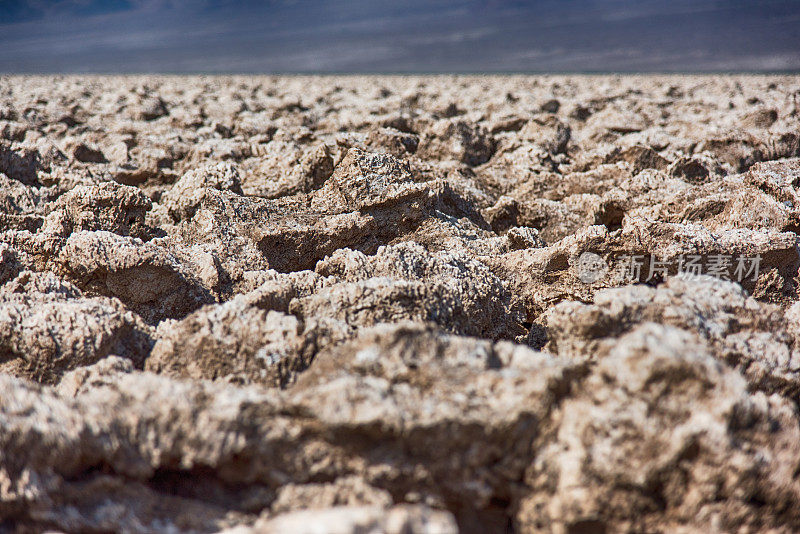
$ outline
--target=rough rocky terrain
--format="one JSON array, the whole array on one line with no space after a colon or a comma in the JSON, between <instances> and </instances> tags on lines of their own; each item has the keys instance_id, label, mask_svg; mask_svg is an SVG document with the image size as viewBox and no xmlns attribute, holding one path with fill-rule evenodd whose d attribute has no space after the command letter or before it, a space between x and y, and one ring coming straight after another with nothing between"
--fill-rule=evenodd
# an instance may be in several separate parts
<instances>
[{"instance_id":1,"label":"rough rocky terrain","mask_svg":"<svg viewBox=\"0 0 800 534\"><path fill-rule=\"evenodd\" d=\"M0 77L0 532L450 533L793 532L800 530L800 255L800 77Z\"/></svg>"}]
</instances>

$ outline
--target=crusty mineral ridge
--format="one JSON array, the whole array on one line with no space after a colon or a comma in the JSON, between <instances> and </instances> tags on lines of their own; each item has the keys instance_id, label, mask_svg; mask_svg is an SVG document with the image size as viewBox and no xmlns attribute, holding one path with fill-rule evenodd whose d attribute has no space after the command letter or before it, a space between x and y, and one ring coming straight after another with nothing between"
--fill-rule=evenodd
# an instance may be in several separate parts
<instances>
[{"instance_id":1,"label":"crusty mineral ridge","mask_svg":"<svg viewBox=\"0 0 800 534\"><path fill-rule=\"evenodd\" d=\"M800 253L800 78L788 76L646 77L0 77L0 532L429 533L800 532Z\"/></svg>"}]
</instances>

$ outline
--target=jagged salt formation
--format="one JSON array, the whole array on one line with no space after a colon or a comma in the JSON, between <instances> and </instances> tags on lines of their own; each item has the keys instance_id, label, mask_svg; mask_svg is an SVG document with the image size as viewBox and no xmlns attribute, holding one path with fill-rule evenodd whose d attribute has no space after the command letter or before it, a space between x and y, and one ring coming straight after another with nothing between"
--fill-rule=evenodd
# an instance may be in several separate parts
<instances>
[{"instance_id":1,"label":"jagged salt formation","mask_svg":"<svg viewBox=\"0 0 800 534\"><path fill-rule=\"evenodd\" d=\"M97 531L355 532L792 532L800 530L800 413L800 317L797 236L800 220L800 80L796 77L631 77L204 77L0 78L0 532Z\"/></svg>"}]
</instances>

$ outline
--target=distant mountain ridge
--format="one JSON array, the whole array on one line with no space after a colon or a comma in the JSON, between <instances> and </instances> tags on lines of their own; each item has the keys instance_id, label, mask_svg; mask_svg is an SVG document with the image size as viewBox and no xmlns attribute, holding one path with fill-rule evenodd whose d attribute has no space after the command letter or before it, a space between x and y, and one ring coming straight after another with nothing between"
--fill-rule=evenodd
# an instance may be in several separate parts
<instances>
[{"instance_id":1,"label":"distant mountain ridge","mask_svg":"<svg viewBox=\"0 0 800 534\"><path fill-rule=\"evenodd\" d=\"M277 0L268 2L217 0L15 0L0 2L0 72L504 72L793 71L800 71L800 2L788 0L744 1L690 0L548 0L533 2L506 0L461 1L443 0L398 2L386 0L323 1Z\"/></svg>"}]
</instances>

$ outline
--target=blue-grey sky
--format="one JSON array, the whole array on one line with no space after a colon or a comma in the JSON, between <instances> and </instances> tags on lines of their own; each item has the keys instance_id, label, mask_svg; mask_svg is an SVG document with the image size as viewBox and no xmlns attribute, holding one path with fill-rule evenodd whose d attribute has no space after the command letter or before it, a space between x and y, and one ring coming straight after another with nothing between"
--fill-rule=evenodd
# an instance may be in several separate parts
<instances>
[{"instance_id":1,"label":"blue-grey sky","mask_svg":"<svg viewBox=\"0 0 800 534\"><path fill-rule=\"evenodd\" d=\"M416 0L262 0L0 0L0 72L473 72L800 71L800 0Z\"/></svg>"}]
</instances>

